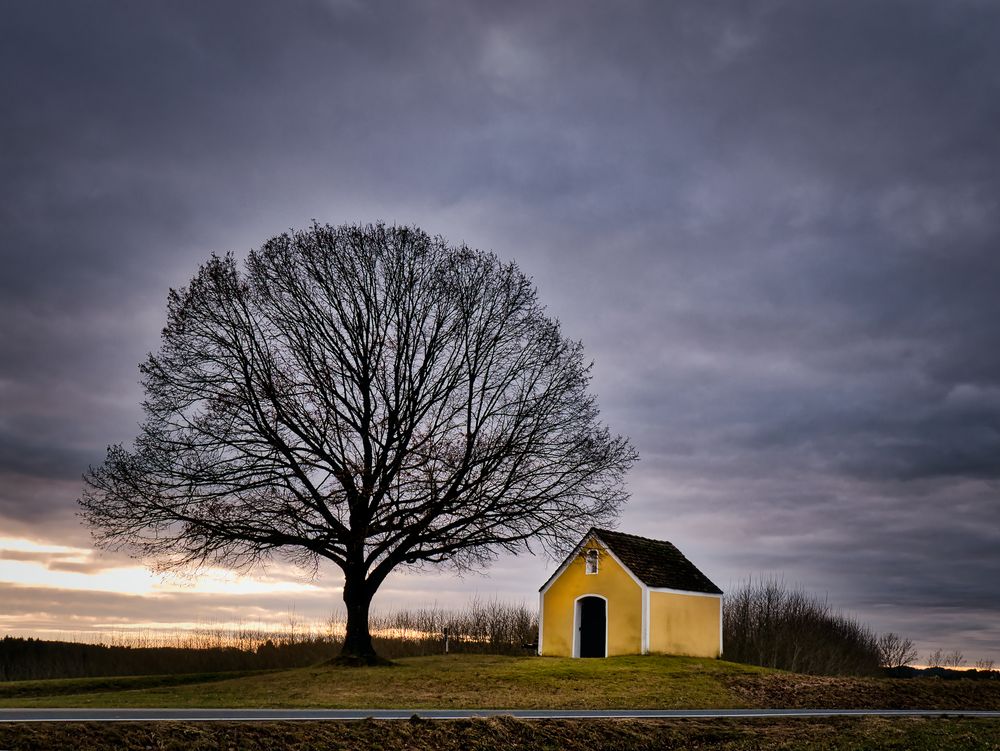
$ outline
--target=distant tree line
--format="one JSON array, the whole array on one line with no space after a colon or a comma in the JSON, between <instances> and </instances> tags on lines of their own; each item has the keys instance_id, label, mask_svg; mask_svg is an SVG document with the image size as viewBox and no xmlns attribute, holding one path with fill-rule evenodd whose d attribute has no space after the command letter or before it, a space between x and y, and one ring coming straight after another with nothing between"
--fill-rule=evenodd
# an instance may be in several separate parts
<instances>
[{"instance_id":1,"label":"distant tree line","mask_svg":"<svg viewBox=\"0 0 1000 751\"><path fill-rule=\"evenodd\" d=\"M341 650L345 626L343 618L331 618L325 633L302 631L292 625L286 633L271 634L244 629L233 632L205 630L194 638L177 637L177 646L149 646L143 637L120 637L121 644L97 644L5 636L0 642L0 681L85 677L197 673L302 667L330 660ZM389 658L438 654L445 651L445 630L448 634L447 651L455 653L529 654L537 640L537 613L521 604L477 600L460 609L424 608L377 613L372 616L373 639L379 652ZM193 643L218 646L188 646Z\"/></svg>"},{"instance_id":2,"label":"distant tree line","mask_svg":"<svg viewBox=\"0 0 1000 751\"><path fill-rule=\"evenodd\" d=\"M41 640L8 636L0 640L0 681L38 679L234 671L303 666L318 662L333 655L334 647L328 642L317 640L296 642L284 641L268 641L253 650L228 648L138 647Z\"/></svg>"}]
</instances>

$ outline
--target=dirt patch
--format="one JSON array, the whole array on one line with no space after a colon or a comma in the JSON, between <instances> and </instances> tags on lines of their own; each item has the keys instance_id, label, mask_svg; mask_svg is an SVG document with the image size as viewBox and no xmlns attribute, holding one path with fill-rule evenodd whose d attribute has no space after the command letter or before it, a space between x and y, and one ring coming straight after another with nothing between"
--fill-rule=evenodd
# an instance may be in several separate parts
<instances>
[{"instance_id":1,"label":"dirt patch","mask_svg":"<svg viewBox=\"0 0 1000 751\"><path fill-rule=\"evenodd\" d=\"M746 706L765 708L834 708L853 709L872 708L895 709L957 709L1000 710L1000 683L994 682L964 680L948 681L929 679L874 679L808 676L796 674L762 674L758 675L730 675L723 679L735 699Z\"/></svg>"},{"instance_id":2,"label":"dirt patch","mask_svg":"<svg viewBox=\"0 0 1000 751\"><path fill-rule=\"evenodd\" d=\"M629 720L528 721L502 717L477 720L443 721L388 721L275 723L97 723L0 725L0 748L18 751L73 748L82 751L113 748L123 751L262 751L266 749L383 749L387 751L493 751L498 748L582 751L651 751L655 749L842 749L873 748L902 749L1000 749L1000 722L987 720L906 718L900 719L870 718L633 721Z\"/></svg>"}]
</instances>

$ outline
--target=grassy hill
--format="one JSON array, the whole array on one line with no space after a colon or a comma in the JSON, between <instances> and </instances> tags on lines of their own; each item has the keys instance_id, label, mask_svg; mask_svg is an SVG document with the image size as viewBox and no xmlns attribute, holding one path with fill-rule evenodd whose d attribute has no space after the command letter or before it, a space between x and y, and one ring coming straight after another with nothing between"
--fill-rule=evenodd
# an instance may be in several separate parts
<instances>
[{"instance_id":1,"label":"grassy hill","mask_svg":"<svg viewBox=\"0 0 1000 751\"><path fill-rule=\"evenodd\" d=\"M267 672L31 681L0 683L0 707L177 707L358 708L719 708L765 707L1000 709L1000 682L946 681L923 679L826 678L797 675L716 660L664 656L624 657L599 660L471 655L404 658L392 667L359 668L319 667Z\"/></svg>"},{"instance_id":2,"label":"grassy hill","mask_svg":"<svg viewBox=\"0 0 1000 751\"><path fill-rule=\"evenodd\" d=\"M262 672L0 682L0 707L74 707L579 708L852 707L1000 709L1000 682L824 678L798 675L715 660L658 656L581 660L551 658L455 655L401 659L393 667L359 668L320 667ZM805 749L1000 749L1000 721L976 719L873 718L629 721L616 720L527 721L504 717L463 721L247 723L34 723L0 724L0 749L74 748L84 751L117 747L121 751L301 748L471 751L501 748L565 749L585 751L695 748L729 750L756 748Z\"/></svg>"}]
</instances>

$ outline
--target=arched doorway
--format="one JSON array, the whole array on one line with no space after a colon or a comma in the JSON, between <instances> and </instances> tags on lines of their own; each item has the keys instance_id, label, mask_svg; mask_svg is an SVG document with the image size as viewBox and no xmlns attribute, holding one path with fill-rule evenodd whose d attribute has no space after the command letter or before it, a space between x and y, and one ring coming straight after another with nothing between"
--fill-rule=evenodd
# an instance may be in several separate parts
<instances>
[{"instance_id":1,"label":"arched doorway","mask_svg":"<svg viewBox=\"0 0 1000 751\"><path fill-rule=\"evenodd\" d=\"M576 656L585 658L606 657L607 635L607 602L605 598L598 596L583 596L576 601Z\"/></svg>"}]
</instances>

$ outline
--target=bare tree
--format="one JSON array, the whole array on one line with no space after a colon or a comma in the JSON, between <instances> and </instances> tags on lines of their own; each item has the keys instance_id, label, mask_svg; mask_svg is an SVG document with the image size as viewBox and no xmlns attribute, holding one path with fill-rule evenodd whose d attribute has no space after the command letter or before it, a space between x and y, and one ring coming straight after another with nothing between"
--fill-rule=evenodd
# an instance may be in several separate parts
<instances>
[{"instance_id":1,"label":"bare tree","mask_svg":"<svg viewBox=\"0 0 1000 751\"><path fill-rule=\"evenodd\" d=\"M888 668L896 668L908 665L917 659L918 653L912 641L904 638L893 632L888 632L880 635L878 639L878 647L881 666Z\"/></svg>"},{"instance_id":2,"label":"bare tree","mask_svg":"<svg viewBox=\"0 0 1000 751\"><path fill-rule=\"evenodd\" d=\"M946 667L952 667L957 668L963 666L966 661L963 653L959 650L955 649L948 653L941 664Z\"/></svg>"},{"instance_id":3,"label":"bare tree","mask_svg":"<svg viewBox=\"0 0 1000 751\"><path fill-rule=\"evenodd\" d=\"M939 648L928 654L928 667L940 667L944 665L945 656L942 650Z\"/></svg>"},{"instance_id":4,"label":"bare tree","mask_svg":"<svg viewBox=\"0 0 1000 751\"><path fill-rule=\"evenodd\" d=\"M145 418L132 449L110 446L104 465L88 470L81 506L99 546L132 551L164 568L215 563L249 568L278 554L314 571L322 558L342 568L348 627L342 654L350 661L375 661L368 622L371 599L388 574L398 567L449 564L460 569L483 567L503 551L564 550L590 526L610 520L627 497L622 478L637 456L629 441L601 425L581 344L563 337L558 323L545 315L532 282L514 265L464 246L451 247L415 228L376 226L320 226L275 237L250 254L243 269L231 255L209 259L186 288L170 291L160 350L142 365Z\"/></svg>"},{"instance_id":5,"label":"bare tree","mask_svg":"<svg viewBox=\"0 0 1000 751\"><path fill-rule=\"evenodd\" d=\"M975 663L975 667L979 670L988 672L993 670L996 662L992 659L986 658L982 658Z\"/></svg>"}]
</instances>

